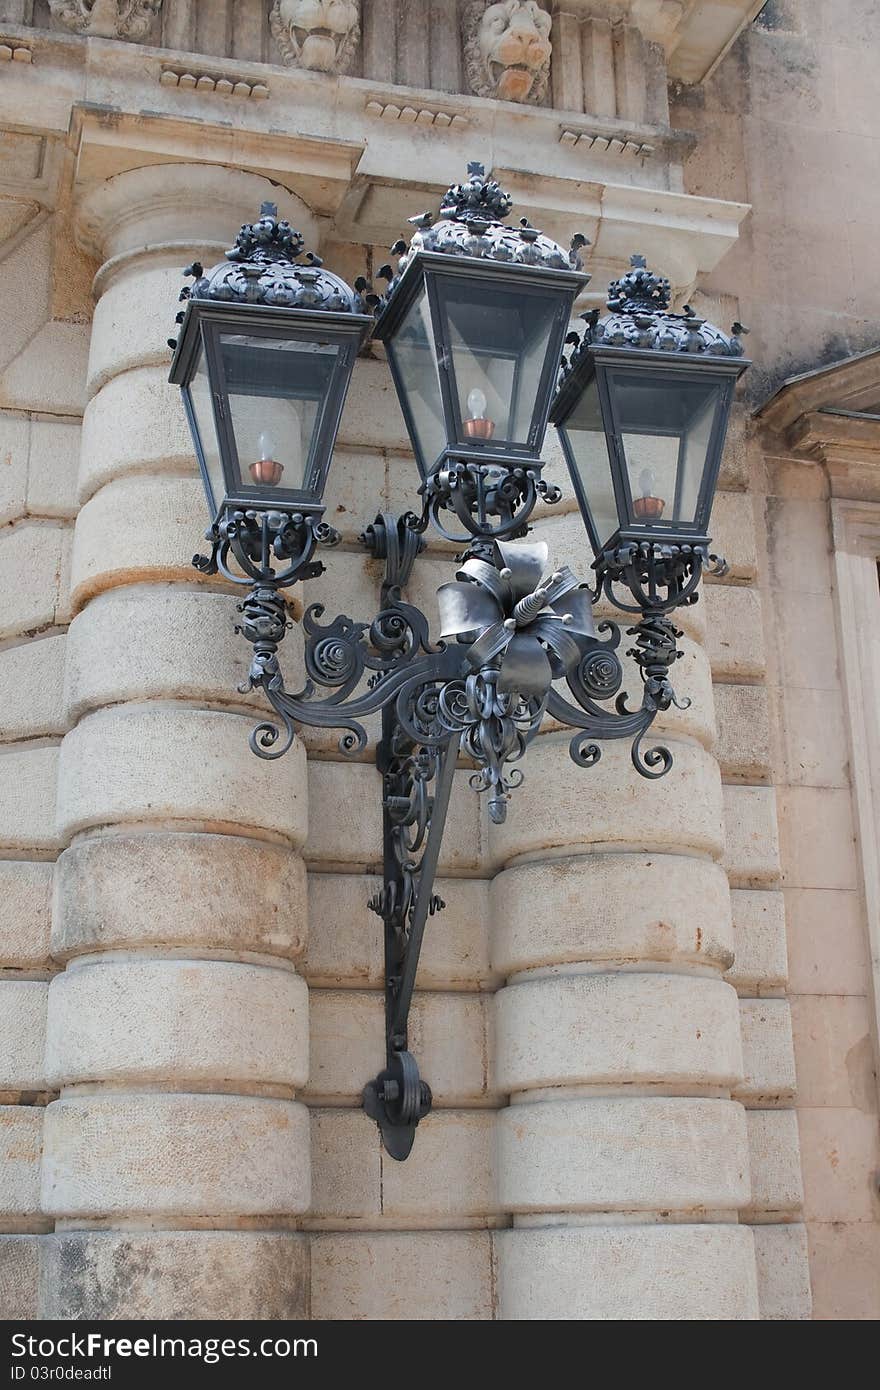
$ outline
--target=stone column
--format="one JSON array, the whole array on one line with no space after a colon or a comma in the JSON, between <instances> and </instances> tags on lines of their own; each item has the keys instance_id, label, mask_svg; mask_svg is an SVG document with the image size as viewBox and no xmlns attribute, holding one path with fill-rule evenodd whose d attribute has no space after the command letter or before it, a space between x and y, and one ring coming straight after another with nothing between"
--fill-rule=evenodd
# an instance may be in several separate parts
<instances>
[{"instance_id":1,"label":"stone column","mask_svg":"<svg viewBox=\"0 0 880 1390\"><path fill-rule=\"evenodd\" d=\"M316 244L309 210L262 178L215 167L172 164L121 173L90 191L77 207L78 240L99 260L75 532L65 694L70 729L61 746L57 814L62 853L56 868L51 951L66 967L51 985L47 1029L47 1074L61 1095L46 1110L42 1207L57 1223L43 1267L42 1316L65 1318L296 1318L306 1311L305 1251L295 1223L310 1201L308 1112L294 1097L307 1079L308 990L293 966L305 935L305 870L298 852L307 829L305 756L299 745L276 764L258 761L247 746L254 715L235 688L245 672L245 645L233 635L234 598L228 586L204 582L188 564L204 530L205 512L179 395L166 381L181 267L195 257L212 264L268 197Z\"/></svg>"},{"instance_id":2,"label":"stone column","mask_svg":"<svg viewBox=\"0 0 880 1390\"><path fill-rule=\"evenodd\" d=\"M568 758L569 731L539 736L529 753L525 779L493 841L502 866L492 885L492 964L508 981L497 997L497 1087L511 1099L498 1118L496 1162L499 1207L513 1214L513 1229L497 1234L499 1314L502 1319L738 1319L758 1316L752 1232L738 1224L738 1210L749 1202L749 1163L744 1110L729 1097L743 1073L736 992L721 976L732 960L730 894L720 859L724 845L721 781L710 749L714 735L710 671L701 643L702 605L679 616L685 654L673 674L677 691L694 699L688 712L671 711L658 730L676 760L664 781L646 782L634 772L627 743L604 743L599 765L583 771ZM587 548L576 513L540 527L556 559L584 571ZM629 665L623 687L638 699L639 677Z\"/></svg>"}]
</instances>

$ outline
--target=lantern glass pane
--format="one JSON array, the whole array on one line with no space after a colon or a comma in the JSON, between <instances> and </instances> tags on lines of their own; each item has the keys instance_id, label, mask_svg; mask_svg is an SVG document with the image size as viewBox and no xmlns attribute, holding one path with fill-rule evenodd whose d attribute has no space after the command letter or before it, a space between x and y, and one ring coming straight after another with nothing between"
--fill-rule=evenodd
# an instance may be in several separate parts
<instances>
[{"instance_id":1,"label":"lantern glass pane","mask_svg":"<svg viewBox=\"0 0 880 1390\"><path fill-rule=\"evenodd\" d=\"M225 490L222 465L213 408L213 396L208 375L204 347L199 347L197 366L188 387L190 405L201 452L200 462L211 515L215 516L222 502Z\"/></svg>"},{"instance_id":2,"label":"lantern glass pane","mask_svg":"<svg viewBox=\"0 0 880 1390\"><path fill-rule=\"evenodd\" d=\"M661 379L644 372L609 371L609 384L619 434L623 446L631 503L631 522L636 526L694 526L722 388L718 380Z\"/></svg>"},{"instance_id":3,"label":"lantern glass pane","mask_svg":"<svg viewBox=\"0 0 880 1390\"><path fill-rule=\"evenodd\" d=\"M594 376L562 427L569 470L595 548L600 549L619 526L608 446L600 404L597 382Z\"/></svg>"},{"instance_id":4,"label":"lantern glass pane","mask_svg":"<svg viewBox=\"0 0 880 1390\"><path fill-rule=\"evenodd\" d=\"M394 335L386 345L396 371L409 413L410 434L417 454L417 461L423 475L427 475L447 444L437 358L426 290L424 286L408 309Z\"/></svg>"},{"instance_id":5,"label":"lantern glass pane","mask_svg":"<svg viewBox=\"0 0 880 1390\"><path fill-rule=\"evenodd\" d=\"M460 420L459 442L472 444L478 441L504 443L533 448L538 447L537 430L544 422L543 383L553 388L545 373L552 336L560 321L560 299L556 294L530 293L520 287L483 284L470 278L460 282L440 282L440 292Z\"/></svg>"},{"instance_id":6,"label":"lantern glass pane","mask_svg":"<svg viewBox=\"0 0 880 1390\"><path fill-rule=\"evenodd\" d=\"M279 495L294 492L320 498L322 490L322 461L315 453L324 404L328 398L339 351L338 343L223 332L219 337L219 349L236 454L230 491L247 496L250 489L278 489Z\"/></svg>"}]
</instances>

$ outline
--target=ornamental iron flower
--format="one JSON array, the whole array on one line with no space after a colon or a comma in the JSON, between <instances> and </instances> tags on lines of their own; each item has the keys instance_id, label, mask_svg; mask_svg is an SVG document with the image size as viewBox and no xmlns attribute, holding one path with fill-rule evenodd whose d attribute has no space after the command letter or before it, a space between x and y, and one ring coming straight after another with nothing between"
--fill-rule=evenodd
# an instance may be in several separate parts
<instances>
[{"instance_id":1,"label":"ornamental iron flower","mask_svg":"<svg viewBox=\"0 0 880 1390\"><path fill-rule=\"evenodd\" d=\"M548 546L544 543L496 542L494 565L476 557L468 558L456 572L456 581L441 586L438 593L442 638L453 638L467 646L466 661L472 670L498 669L498 691L513 692L527 698L545 699L553 681L573 670L596 637L591 595L566 565L548 574Z\"/></svg>"}]
</instances>

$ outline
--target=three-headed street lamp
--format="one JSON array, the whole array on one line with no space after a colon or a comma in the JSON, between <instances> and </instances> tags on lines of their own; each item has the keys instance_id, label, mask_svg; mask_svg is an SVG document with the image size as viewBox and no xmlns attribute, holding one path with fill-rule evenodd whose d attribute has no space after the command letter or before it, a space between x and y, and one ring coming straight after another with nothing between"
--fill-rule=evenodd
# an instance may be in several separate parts
<instances>
[{"instance_id":1,"label":"three-headed street lamp","mask_svg":"<svg viewBox=\"0 0 880 1390\"><path fill-rule=\"evenodd\" d=\"M679 654L669 612L694 600L702 569L724 567L709 551L708 524L735 381L745 367L738 324L728 337L687 309L670 313L668 282L649 272L640 256L611 288L607 317L590 312L582 338L568 331L575 298L590 279L581 269L579 235L567 251L526 223L505 225L512 199L473 163L466 182L448 189L437 220L424 213L410 244L397 243L398 265L380 299L359 279L352 289L303 251L302 239L267 203L218 268L192 267L170 376L181 388L210 509L212 555L194 557L197 568L247 587L238 628L254 648L246 689L262 688L281 724L263 720L251 734L253 752L270 759L286 753L300 724L339 728L344 755L366 748L365 715L382 711L382 736L375 759L383 778L384 886L369 904L385 921L386 1068L363 1092L390 1156L405 1159L432 1097L407 1046L408 1016L425 924L444 905L433 890L455 767L461 756L497 824L524 775L516 766L547 716L574 729L570 756L586 768L602 755L596 739L629 738L636 771L656 779L672 766L668 749L640 747L654 716L676 701L668 672ZM323 520L323 495L344 400L358 352L369 331L384 344L419 471L420 513L380 514L362 536L368 551L385 562L381 609L372 620L320 622L324 607L312 604L304 616L306 685L294 695L286 691L277 655L290 619L281 589L324 571L314 552L340 538ZM592 551L595 583L583 585L566 565L551 570L546 543L524 541L536 502L556 503L562 493L542 478L541 451L549 417L557 425ZM464 548L454 580L439 587L440 641L432 643L425 614L404 600L403 591L430 524ZM621 689L620 627L592 619L599 595L638 619L629 631L642 681L642 702L631 710Z\"/></svg>"}]
</instances>

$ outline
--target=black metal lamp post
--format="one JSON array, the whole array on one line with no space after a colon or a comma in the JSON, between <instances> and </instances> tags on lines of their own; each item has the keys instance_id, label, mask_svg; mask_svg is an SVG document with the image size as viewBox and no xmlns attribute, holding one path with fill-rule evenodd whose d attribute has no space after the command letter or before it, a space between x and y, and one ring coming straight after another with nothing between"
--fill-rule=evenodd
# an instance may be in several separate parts
<instances>
[{"instance_id":1,"label":"black metal lamp post","mask_svg":"<svg viewBox=\"0 0 880 1390\"><path fill-rule=\"evenodd\" d=\"M444 908L434 884L457 759L466 758L474 791L487 793L490 818L500 823L523 774L517 765L547 716L573 729L570 757L586 769L602 756L597 738L629 739L634 767L643 777L660 778L673 763L666 747L640 748L656 715L676 701L668 672L679 653L669 611L694 600L702 568L724 563L709 555L706 531L734 381L744 367L736 330L730 339L691 314L668 314L668 286L635 257L632 270L612 287L611 317L588 316L588 330L568 362L559 362L573 300L588 278L580 270L578 236L568 252L526 224L504 227L511 199L473 163L466 183L449 188L437 223L423 214L410 248L399 242L400 266L381 302L359 280L352 290L313 260L297 265L303 240L265 206L258 222L243 229L225 264L206 274L196 265L171 377L181 386L211 510L211 556L194 558L198 569L248 586L239 629L254 646L248 685L262 689L284 728L265 720L251 732L251 749L263 759L283 756L301 724L339 728L343 754L366 748L365 715L382 711L383 888L369 903L385 924L386 1068L364 1089L363 1102L392 1157L405 1159L432 1097L407 1046L408 1016L427 917ZM312 560L315 544L339 539L321 519L323 487L354 358L370 322L363 307L379 308L375 336L385 343L420 472L421 514L378 515L361 539L385 565L381 610L371 621L321 620L324 607L312 604L303 617L307 682L299 693L286 692L277 653L290 619L280 590L323 569ZM596 586L582 585L567 566L550 569L547 545L524 540L536 500L559 501L560 490L543 482L540 453L549 412L558 425L595 558ZM444 536L466 544L454 579L438 591L442 640L433 645L424 615L401 596L431 521ZM641 702L631 709L623 693L618 624L593 621L592 606L601 593L639 620L629 630L642 685ZM560 365L564 379L550 409Z\"/></svg>"},{"instance_id":2,"label":"black metal lamp post","mask_svg":"<svg viewBox=\"0 0 880 1390\"><path fill-rule=\"evenodd\" d=\"M568 253L523 220L516 229L504 225L513 200L477 163L468 166L468 181L450 188L441 206L439 222L428 213L412 220L418 229L408 249L402 240L392 249L401 256L395 276L387 266L380 273L391 281L374 335L384 343L427 498L436 502L432 517L444 532L438 513L449 506L469 535L494 533L493 515L525 520L540 482L541 452L562 349L576 293L588 283L577 254L586 238L576 236Z\"/></svg>"}]
</instances>

